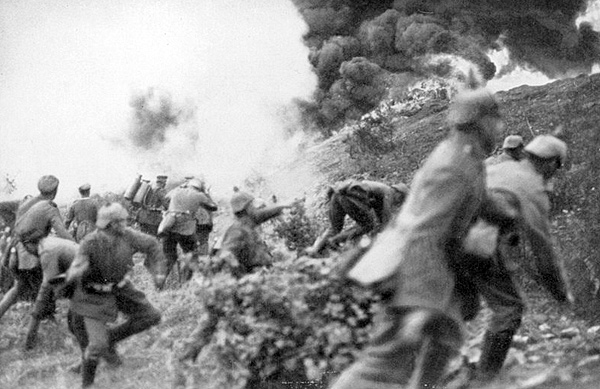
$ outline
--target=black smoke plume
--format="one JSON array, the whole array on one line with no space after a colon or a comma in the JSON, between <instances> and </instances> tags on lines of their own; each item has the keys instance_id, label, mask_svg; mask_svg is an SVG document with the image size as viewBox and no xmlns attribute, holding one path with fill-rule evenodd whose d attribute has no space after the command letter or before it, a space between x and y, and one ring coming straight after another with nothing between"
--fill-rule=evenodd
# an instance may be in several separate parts
<instances>
[{"instance_id":1,"label":"black smoke plume","mask_svg":"<svg viewBox=\"0 0 600 389\"><path fill-rule=\"evenodd\" d=\"M416 77L447 76L450 66L432 65L427 59L429 55L444 54L464 58L476 66L482 79L488 80L519 65L527 69L540 71L551 78L590 72L592 65L600 61L600 34L585 23L577 25L576 20L587 8L587 0L387 0L293 0L310 29L303 38L311 53L309 59L319 79L319 87L315 95L315 102L302 102L299 106L321 126L331 126L345 119L354 118L372 108L386 92L390 74L410 74ZM491 50L500 49L502 45L509 50L510 62L505 69L497 69L486 54Z\"/></svg>"},{"instance_id":2,"label":"black smoke plume","mask_svg":"<svg viewBox=\"0 0 600 389\"><path fill-rule=\"evenodd\" d=\"M170 95L155 88L150 88L145 91L133 95L130 101L130 105L133 110L133 118L129 133L130 139L135 147L147 150L152 149L162 144L166 141L166 135L169 130L176 127L180 122L183 111L175 106Z\"/></svg>"}]
</instances>

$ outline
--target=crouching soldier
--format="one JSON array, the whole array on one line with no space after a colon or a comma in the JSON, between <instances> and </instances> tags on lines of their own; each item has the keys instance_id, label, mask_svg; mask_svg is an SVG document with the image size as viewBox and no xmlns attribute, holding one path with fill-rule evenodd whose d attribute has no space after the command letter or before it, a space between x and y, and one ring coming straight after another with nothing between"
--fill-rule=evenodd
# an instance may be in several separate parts
<instances>
[{"instance_id":1,"label":"crouching soldier","mask_svg":"<svg viewBox=\"0 0 600 389\"><path fill-rule=\"evenodd\" d=\"M225 232L221 247L217 254L234 276L240 278L256 269L272 264L272 258L265 243L261 237L258 227L263 223L282 214L284 210L292 207L300 200L287 204L276 205L257 208L254 204L254 196L242 191L236 191L231 200L231 208L235 215L235 219ZM210 340L216 328L219 318L217 310L212 307L207 306L208 316L196 329L185 342L185 349L179 357L179 361L190 360L195 360L203 348Z\"/></svg>"},{"instance_id":2,"label":"crouching soldier","mask_svg":"<svg viewBox=\"0 0 600 389\"><path fill-rule=\"evenodd\" d=\"M75 336L82 350L82 387L88 387L93 384L99 359L104 358L110 365L119 365L121 361L116 351L116 344L120 341L158 324L161 319L161 313L151 305L143 293L135 288L129 278L129 274L133 267L133 255L138 252L145 253L152 263L156 263L158 267L153 279L158 288L165 280L165 259L157 239L126 226L127 212L119 203L109 203L98 210L97 224L98 230L87 236L81 243L76 257L66 275L66 284L76 283L76 287L71 302L69 317L69 327ZM119 311L125 314L127 319L124 323L109 329L107 323L115 320Z\"/></svg>"},{"instance_id":3,"label":"crouching soldier","mask_svg":"<svg viewBox=\"0 0 600 389\"><path fill-rule=\"evenodd\" d=\"M55 306L55 298L60 297L65 297L69 298L72 296L66 295L55 295L51 280L55 277L66 272L75 258L79 245L73 241L52 236L49 236L41 241L38 249L40 262L42 270L42 283L38 292L28 329L24 349L30 349L34 348L37 342L37 334L40 322L44 317L53 317Z\"/></svg>"},{"instance_id":4,"label":"crouching soldier","mask_svg":"<svg viewBox=\"0 0 600 389\"><path fill-rule=\"evenodd\" d=\"M353 239L367 233L376 233L382 229L402 205L408 193L408 187L403 183L390 186L379 182L348 180L337 184L329 189L327 194L329 207L328 214L331 226L316 240L312 247L305 250L306 255L315 256L328 244L333 247L349 239ZM346 215L356 221L357 226L342 232Z\"/></svg>"}]
</instances>

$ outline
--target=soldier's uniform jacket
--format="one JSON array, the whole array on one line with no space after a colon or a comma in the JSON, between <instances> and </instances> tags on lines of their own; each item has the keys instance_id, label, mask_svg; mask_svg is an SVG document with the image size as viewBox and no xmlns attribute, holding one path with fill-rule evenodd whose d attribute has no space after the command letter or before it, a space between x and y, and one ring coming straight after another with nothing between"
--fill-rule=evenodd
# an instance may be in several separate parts
<instances>
[{"instance_id":1,"label":"soldier's uniform jacket","mask_svg":"<svg viewBox=\"0 0 600 389\"><path fill-rule=\"evenodd\" d=\"M245 215L236 219L226 231L218 255L228 263L233 266L235 275L241 276L250 272L255 268L271 264L272 258L265 243L261 237L259 229L257 227L264 222L281 214L284 207L280 206L272 206L270 207L254 210L254 215Z\"/></svg>"},{"instance_id":2,"label":"soldier's uniform jacket","mask_svg":"<svg viewBox=\"0 0 600 389\"><path fill-rule=\"evenodd\" d=\"M138 212L136 217L138 222L155 226L159 225L162 219L162 212L168 208L167 192L165 188L156 188L151 190L144 202L141 209Z\"/></svg>"},{"instance_id":3,"label":"soldier's uniform jacket","mask_svg":"<svg viewBox=\"0 0 600 389\"><path fill-rule=\"evenodd\" d=\"M21 202L18 200L12 200L10 201L4 201L0 202L0 216L4 221L8 227L13 228L15 223L17 210Z\"/></svg>"},{"instance_id":4,"label":"soldier's uniform jacket","mask_svg":"<svg viewBox=\"0 0 600 389\"><path fill-rule=\"evenodd\" d=\"M157 239L150 235L142 233L131 228L126 228L122 234L117 235L101 230L97 230L86 237L81 243L76 257L67 273L67 283L77 281L77 286L71 301L71 310L80 315L102 321L114 321L118 315L116 296L119 289L130 287L128 274L134 266L133 255L138 252L145 253L151 263L165 263L164 255Z\"/></svg>"},{"instance_id":5,"label":"soldier's uniform jacket","mask_svg":"<svg viewBox=\"0 0 600 389\"><path fill-rule=\"evenodd\" d=\"M167 196L169 203L168 209L164 218L173 218L172 223L168 231L184 235L193 235L196 231L196 227L197 223L196 216L200 207L204 207L209 211L216 211L218 208L212 199L204 193L192 187L177 187L169 192Z\"/></svg>"},{"instance_id":6,"label":"soldier's uniform jacket","mask_svg":"<svg viewBox=\"0 0 600 389\"><path fill-rule=\"evenodd\" d=\"M439 144L416 174L409 193L399 214L380 235L373 246L350 272L349 276L363 283L380 281L392 275L396 278L397 289L392 304L398 306L414 306L436 309L459 318L458 305L454 298L455 277L450 267L454 253L458 254L461 242L478 215L484 197L485 179L482 151L469 144L468 134L458 132Z\"/></svg>"},{"instance_id":7,"label":"soldier's uniform jacket","mask_svg":"<svg viewBox=\"0 0 600 389\"><path fill-rule=\"evenodd\" d=\"M96 199L89 197L76 199L67 212L65 223L67 230L73 221L76 226L75 236L77 241L81 240L85 235L95 229L95 226L97 214L100 205Z\"/></svg>"},{"instance_id":8,"label":"soldier's uniform jacket","mask_svg":"<svg viewBox=\"0 0 600 389\"><path fill-rule=\"evenodd\" d=\"M394 194L395 190L391 187L385 184L379 182L364 180L365 181L350 180L346 180L331 188L329 193L329 197L338 194L354 198L363 203L374 210L381 224L386 224L392 216Z\"/></svg>"},{"instance_id":9,"label":"soldier's uniform jacket","mask_svg":"<svg viewBox=\"0 0 600 389\"><path fill-rule=\"evenodd\" d=\"M19 243L17 243L18 261L18 269L24 270L31 269L39 265L39 260L37 256L29 254L22 245L26 243L38 244L40 240L48 235L53 229L58 237L71 240L74 240L65 227L61 216L56 204L52 201L39 197L30 198L20 206L17 212L17 218L15 224L14 235Z\"/></svg>"},{"instance_id":10,"label":"soldier's uniform jacket","mask_svg":"<svg viewBox=\"0 0 600 389\"><path fill-rule=\"evenodd\" d=\"M542 276L540 280L544 285L558 300L565 301L567 290L567 281L562 268L555 255L550 235L549 216L550 204L546 189L547 185L529 160L525 159L519 162L507 162L500 166L496 165L487 168L487 185L492 194L490 198L500 203L505 207L512 207L511 213L518 215L518 223L516 227L521 229L531 244L537 269ZM518 201L513 201L510 197L514 197Z\"/></svg>"}]
</instances>

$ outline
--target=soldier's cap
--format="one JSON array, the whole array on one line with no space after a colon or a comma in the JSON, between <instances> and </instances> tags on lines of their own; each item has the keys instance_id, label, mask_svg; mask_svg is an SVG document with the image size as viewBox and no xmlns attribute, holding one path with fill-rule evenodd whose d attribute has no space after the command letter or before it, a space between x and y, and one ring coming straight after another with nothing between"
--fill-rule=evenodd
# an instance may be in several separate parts
<instances>
[{"instance_id":1,"label":"soldier's cap","mask_svg":"<svg viewBox=\"0 0 600 389\"><path fill-rule=\"evenodd\" d=\"M235 213L245 210L250 203L254 200L254 196L248 193L241 191L236 191L232 197L230 202L232 210Z\"/></svg>"},{"instance_id":2,"label":"soldier's cap","mask_svg":"<svg viewBox=\"0 0 600 389\"><path fill-rule=\"evenodd\" d=\"M503 146L501 146L505 149L511 149L519 147L524 145L524 142L522 137L518 135L509 135L504 139Z\"/></svg>"},{"instance_id":3,"label":"soldier's cap","mask_svg":"<svg viewBox=\"0 0 600 389\"><path fill-rule=\"evenodd\" d=\"M479 89L475 90L465 90L456 95L449 110L448 117L449 124L456 126L475 122L481 118L487 116L491 116L500 117L499 108L498 103L494 95L485 89Z\"/></svg>"},{"instance_id":4,"label":"soldier's cap","mask_svg":"<svg viewBox=\"0 0 600 389\"><path fill-rule=\"evenodd\" d=\"M543 159L548 159L558 157L562 166L564 164L567 156L567 146L565 142L551 135L539 135L526 145L524 149L527 152Z\"/></svg>"},{"instance_id":5,"label":"soldier's cap","mask_svg":"<svg viewBox=\"0 0 600 389\"><path fill-rule=\"evenodd\" d=\"M190 180L194 178L194 176L192 175L187 175L189 176L185 176L184 179L186 180Z\"/></svg>"},{"instance_id":6,"label":"soldier's cap","mask_svg":"<svg viewBox=\"0 0 600 389\"><path fill-rule=\"evenodd\" d=\"M391 185L392 188L399 192L404 193L408 193L409 189L409 188L406 184L402 183L398 183L398 184Z\"/></svg>"},{"instance_id":7,"label":"soldier's cap","mask_svg":"<svg viewBox=\"0 0 600 389\"><path fill-rule=\"evenodd\" d=\"M120 203L114 202L102 206L98 211L96 224L98 228L103 229L107 227L111 222L115 221L126 220L128 217L128 212Z\"/></svg>"},{"instance_id":8,"label":"soldier's cap","mask_svg":"<svg viewBox=\"0 0 600 389\"><path fill-rule=\"evenodd\" d=\"M159 175L156 177L156 181L167 181L168 176L164 175Z\"/></svg>"},{"instance_id":9,"label":"soldier's cap","mask_svg":"<svg viewBox=\"0 0 600 389\"><path fill-rule=\"evenodd\" d=\"M52 175L44 175L39 179L38 184L38 190L42 193L51 193L57 189L59 184L59 182L58 178Z\"/></svg>"},{"instance_id":10,"label":"soldier's cap","mask_svg":"<svg viewBox=\"0 0 600 389\"><path fill-rule=\"evenodd\" d=\"M187 184L190 186L202 191L203 189L204 191L204 183L202 180L195 178L193 178L189 180Z\"/></svg>"},{"instance_id":11,"label":"soldier's cap","mask_svg":"<svg viewBox=\"0 0 600 389\"><path fill-rule=\"evenodd\" d=\"M89 191L91 189L91 185L88 183L84 183L86 184L83 184L77 189L81 192L85 191Z\"/></svg>"}]
</instances>

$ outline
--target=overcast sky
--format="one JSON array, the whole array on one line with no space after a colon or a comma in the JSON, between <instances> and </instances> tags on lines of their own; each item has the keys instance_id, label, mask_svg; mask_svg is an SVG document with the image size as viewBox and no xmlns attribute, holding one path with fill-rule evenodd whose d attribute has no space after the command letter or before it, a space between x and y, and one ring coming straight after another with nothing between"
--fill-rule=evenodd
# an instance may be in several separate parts
<instances>
[{"instance_id":1,"label":"overcast sky","mask_svg":"<svg viewBox=\"0 0 600 389\"><path fill-rule=\"evenodd\" d=\"M80 184L90 182L94 191L118 190L130 183L138 172L148 179L170 168L173 174L204 174L214 187L229 187L247 175L264 148L281 139L283 125L278 112L295 97L307 98L314 89L316 81L307 62L308 51L301 40L306 27L291 2L266 0L241 1L221 0L186 1L181 0L47 1L2 0L0 7L0 173L16 179L20 194L36 193L35 183L42 174L55 174L61 181L58 199L74 197ZM126 138L131 123L132 109L129 104L132 94L153 86L170 95L175 105L193 112L159 151L143 152L131 148ZM190 142L189 132L198 133L197 142Z\"/></svg>"}]
</instances>

